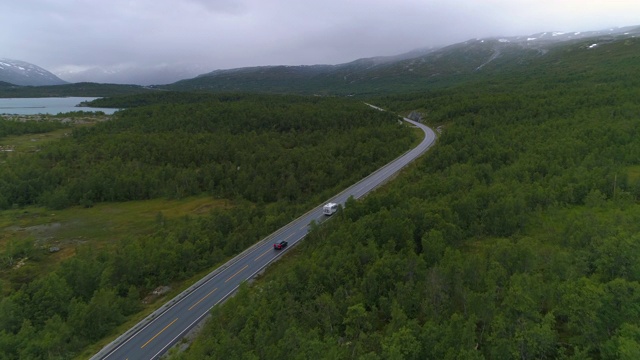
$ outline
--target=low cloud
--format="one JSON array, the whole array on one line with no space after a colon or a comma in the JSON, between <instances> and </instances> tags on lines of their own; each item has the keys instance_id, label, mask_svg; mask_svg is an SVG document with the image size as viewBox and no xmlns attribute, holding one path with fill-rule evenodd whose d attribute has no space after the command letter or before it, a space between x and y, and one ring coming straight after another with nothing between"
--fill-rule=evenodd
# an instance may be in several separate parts
<instances>
[{"instance_id":1,"label":"low cloud","mask_svg":"<svg viewBox=\"0 0 640 360\"><path fill-rule=\"evenodd\" d=\"M5 30L0 32L0 56L28 61L60 74L81 73L80 68L87 74L118 72L132 74L134 69L161 70L167 73L190 74L194 71L274 64L300 65L305 64L334 64L372 56L397 54L423 47L445 45L477 37L523 35L546 31L575 31L596 30L608 27L633 25L640 10L640 1L473 0L325 0L321 2L293 0L112 0L107 2L31 0L27 1L0 0L0 22ZM154 83L152 78L145 83Z\"/></svg>"}]
</instances>

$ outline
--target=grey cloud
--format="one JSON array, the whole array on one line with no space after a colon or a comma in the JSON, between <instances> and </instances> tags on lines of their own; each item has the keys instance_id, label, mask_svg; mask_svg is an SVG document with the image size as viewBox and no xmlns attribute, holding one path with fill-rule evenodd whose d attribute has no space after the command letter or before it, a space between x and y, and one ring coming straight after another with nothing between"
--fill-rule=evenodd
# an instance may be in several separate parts
<instances>
[{"instance_id":1,"label":"grey cloud","mask_svg":"<svg viewBox=\"0 0 640 360\"><path fill-rule=\"evenodd\" d=\"M197 4L210 11L216 13L224 13L231 14L235 15L244 13L247 11L247 7L245 3L241 1L235 0L186 0L188 1Z\"/></svg>"}]
</instances>

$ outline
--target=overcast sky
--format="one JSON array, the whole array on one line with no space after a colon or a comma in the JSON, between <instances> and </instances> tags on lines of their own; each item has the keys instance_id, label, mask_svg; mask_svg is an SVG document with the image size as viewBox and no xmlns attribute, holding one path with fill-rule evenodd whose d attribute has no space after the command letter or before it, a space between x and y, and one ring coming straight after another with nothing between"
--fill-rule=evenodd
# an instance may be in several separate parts
<instances>
[{"instance_id":1,"label":"overcast sky","mask_svg":"<svg viewBox=\"0 0 640 360\"><path fill-rule=\"evenodd\" d=\"M446 45L474 38L493 36L526 35L544 31L588 31L620 26L640 25L640 0L315 0L0 0L0 57L31 62L63 77L70 71L80 71L98 67L113 70L143 67L149 71L156 69L195 67L191 72L201 73L217 69L264 65L338 64L365 57L400 54L417 48Z\"/></svg>"}]
</instances>

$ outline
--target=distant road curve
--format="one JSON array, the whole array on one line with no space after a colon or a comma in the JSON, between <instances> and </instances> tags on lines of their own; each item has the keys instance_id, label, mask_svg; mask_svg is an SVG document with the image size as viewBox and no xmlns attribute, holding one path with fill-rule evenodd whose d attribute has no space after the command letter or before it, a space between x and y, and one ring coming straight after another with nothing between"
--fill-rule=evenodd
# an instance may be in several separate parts
<instances>
[{"instance_id":1,"label":"distant road curve","mask_svg":"<svg viewBox=\"0 0 640 360\"><path fill-rule=\"evenodd\" d=\"M235 292L241 283L253 277L299 242L308 234L310 221L323 222L326 218L322 213L322 204L257 243L209 274L160 308L108 345L90 359L115 359L119 360L132 359L157 359L176 343L204 317L208 314L211 308L223 301ZM423 130L425 135L423 140L418 146L402 155L327 201L344 205L347 199L351 196L358 199L390 179L404 167L424 153L435 143L436 136L433 130L423 124L404 118L404 120ZM273 243L287 240L290 246L280 251L273 250ZM373 108L384 112L383 109L367 104Z\"/></svg>"}]
</instances>

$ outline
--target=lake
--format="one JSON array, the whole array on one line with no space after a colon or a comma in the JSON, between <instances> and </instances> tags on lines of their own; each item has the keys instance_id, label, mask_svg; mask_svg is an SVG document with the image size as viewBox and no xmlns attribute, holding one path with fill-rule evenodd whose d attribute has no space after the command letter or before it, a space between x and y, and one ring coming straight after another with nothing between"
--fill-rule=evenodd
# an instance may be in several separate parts
<instances>
[{"instance_id":1,"label":"lake","mask_svg":"<svg viewBox=\"0 0 640 360\"><path fill-rule=\"evenodd\" d=\"M0 98L0 114L18 114L23 115L48 114L55 115L59 113L78 111L101 111L107 114L111 114L120 109L106 108L76 107L79 103L96 99L96 97L64 97L60 98Z\"/></svg>"}]
</instances>

